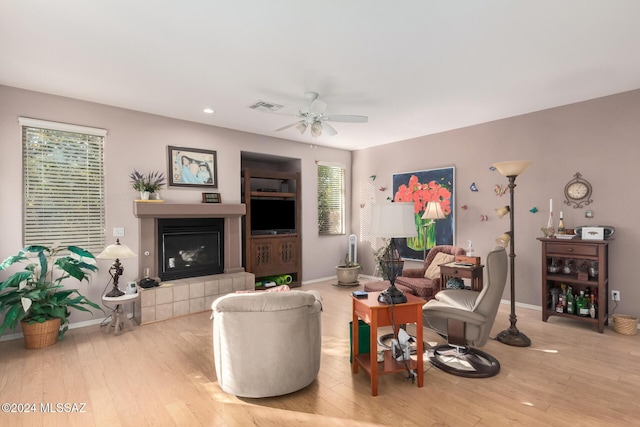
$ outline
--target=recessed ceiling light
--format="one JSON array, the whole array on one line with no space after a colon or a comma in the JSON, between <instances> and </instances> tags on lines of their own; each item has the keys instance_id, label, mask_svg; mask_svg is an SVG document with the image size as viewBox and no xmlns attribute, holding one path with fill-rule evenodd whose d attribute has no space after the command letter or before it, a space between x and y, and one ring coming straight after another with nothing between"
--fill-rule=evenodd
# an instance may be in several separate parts
<instances>
[{"instance_id":1,"label":"recessed ceiling light","mask_svg":"<svg viewBox=\"0 0 640 427\"><path fill-rule=\"evenodd\" d=\"M215 111L211 108L206 108L202 111L205 113L209 114L213 114L214 112Z\"/></svg>"}]
</instances>

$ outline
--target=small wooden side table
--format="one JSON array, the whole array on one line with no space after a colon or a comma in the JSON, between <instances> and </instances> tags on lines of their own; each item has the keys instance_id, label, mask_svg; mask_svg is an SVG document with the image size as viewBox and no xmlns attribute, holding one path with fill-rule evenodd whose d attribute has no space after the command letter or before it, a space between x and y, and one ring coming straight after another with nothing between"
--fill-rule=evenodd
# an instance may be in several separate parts
<instances>
[{"instance_id":1,"label":"small wooden side table","mask_svg":"<svg viewBox=\"0 0 640 427\"><path fill-rule=\"evenodd\" d=\"M448 263L439 265L441 274L441 289L446 289L446 284L448 279L452 278L471 279L471 290L477 291L481 291L483 287L483 273L484 265L476 265L468 266L455 262Z\"/></svg>"},{"instance_id":2,"label":"small wooden side table","mask_svg":"<svg viewBox=\"0 0 640 427\"><path fill-rule=\"evenodd\" d=\"M139 296L138 292L133 294L127 294L117 297L107 297L106 295L102 297L103 303L112 303L117 304L110 315L111 319L110 324L101 324L101 327L106 325L106 329L102 332L108 333L112 330L114 331L114 335L119 335L123 330L125 326L130 330L131 330L133 326L131 321L128 316L128 313L124 311L122 305L129 302L135 303Z\"/></svg>"},{"instance_id":3,"label":"small wooden side table","mask_svg":"<svg viewBox=\"0 0 640 427\"><path fill-rule=\"evenodd\" d=\"M384 326L392 326L392 314L395 325L395 333L401 324L416 323L416 360L411 359L406 362L410 369L416 369L418 387L423 387L424 376L423 355L424 350L423 346L422 307L425 302L422 298L405 293L407 299L406 303L391 305L383 304L378 301L379 292L370 292L367 299L359 299L352 296L352 313L353 317L352 330L352 352L353 356L352 369L353 373L357 373L360 366L371 376L371 389L373 397L378 395L378 375L404 371L406 367L404 361L398 361L393 358L391 350L384 350L384 362L377 362L377 328ZM361 319L370 326L370 354L358 354L358 319Z\"/></svg>"}]
</instances>

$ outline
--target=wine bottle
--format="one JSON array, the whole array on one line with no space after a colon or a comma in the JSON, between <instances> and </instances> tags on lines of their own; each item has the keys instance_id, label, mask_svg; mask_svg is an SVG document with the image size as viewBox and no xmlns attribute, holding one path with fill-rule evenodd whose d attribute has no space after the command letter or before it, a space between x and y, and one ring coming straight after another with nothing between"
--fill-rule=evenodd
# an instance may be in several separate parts
<instances>
[{"instance_id":1,"label":"wine bottle","mask_svg":"<svg viewBox=\"0 0 640 427\"><path fill-rule=\"evenodd\" d=\"M563 220L563 213L564 212L560 211L558 228L557 230L557 234L563 235L567 233L566 232Z\"/></svg>"},{"instance_id":2,"label":"wine bottle","mask_svg":"<svg viewBox=\"0 0 640 427\"><path fill-rule=\"evenodd\" d=\"M596 305L595 298L595 297L592 293L591 296L591 301L589 309L589 314L592 319L596 319L597 317Z\"/></svg>"},{"instance_id":3,"label":"wine bottle","mask_svg":"<svg viewBox=\"0 0 640 427\"><path fill-rule=\"evenodd\" d=\"M554 228L553 213L554 212L550 211L547 225L547 234L548 232L549 236L553 236L554 232Z\"/></svg>"},{"instance_id":4,"label":"wine bottle","mask_svg":"<svg viewBox=\"0 0 640 427\"><path fill-rule=\"evenodd\" d=\"M575 309L576 305L576 301L572 293L572 289L573 288L569 287L567 292L567 296L566 313L569 314L577 314L576 310Z\"/></svg>"}]
</instances>

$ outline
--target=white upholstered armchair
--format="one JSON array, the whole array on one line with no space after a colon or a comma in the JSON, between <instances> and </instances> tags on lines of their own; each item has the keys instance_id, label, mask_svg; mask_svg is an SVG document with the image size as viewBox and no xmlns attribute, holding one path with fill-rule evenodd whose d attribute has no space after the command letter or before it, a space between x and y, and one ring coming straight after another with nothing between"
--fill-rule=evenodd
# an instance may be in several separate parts
<instances>
[{"instance_id":1,"label":"white upholstered armchair","mask_svg":"<svg viewBox=\"0 0 640 427\"><path fill-rule=\"evenodd\" d=\"M283 395L302 389L312 383L319 372L321 355L321 296L316 290L306 291L293 290L286 292L261 292L224 295L212 304L214 362L217 379L222 390L238 396L256 398Z\"/></svg>"}]
</instances>

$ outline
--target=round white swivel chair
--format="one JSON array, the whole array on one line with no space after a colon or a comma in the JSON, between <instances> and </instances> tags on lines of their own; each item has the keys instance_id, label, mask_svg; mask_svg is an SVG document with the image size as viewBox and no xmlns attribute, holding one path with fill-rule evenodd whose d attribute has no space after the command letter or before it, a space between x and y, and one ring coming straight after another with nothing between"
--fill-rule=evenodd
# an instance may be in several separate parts
<instances>
[{"instance_id":1,"label":"round white swivel chair","mask_svg":"<svg viewBox=\"0 0 640 427\"><path fill-rule=\"evenodd\" d=\"M228 294L216 300L212 305L214 362L217 380L223 391L239 396L254 398L284 395L301 389L312 383L319 372L321 353L321 296L316 290L306 291L293 290L286 292L265 292Z\"/></svg>"}]
</instances>

